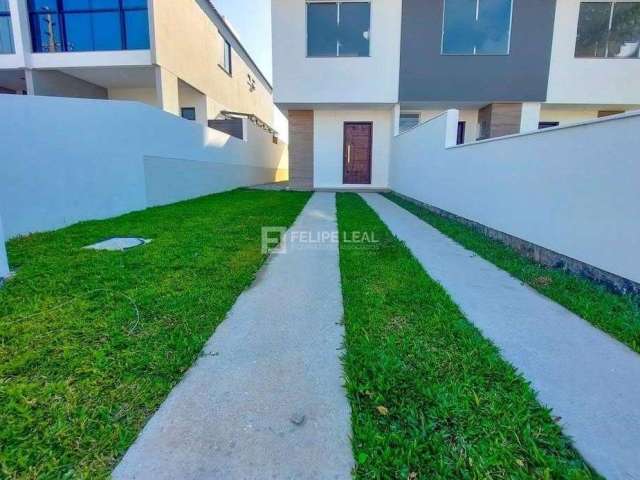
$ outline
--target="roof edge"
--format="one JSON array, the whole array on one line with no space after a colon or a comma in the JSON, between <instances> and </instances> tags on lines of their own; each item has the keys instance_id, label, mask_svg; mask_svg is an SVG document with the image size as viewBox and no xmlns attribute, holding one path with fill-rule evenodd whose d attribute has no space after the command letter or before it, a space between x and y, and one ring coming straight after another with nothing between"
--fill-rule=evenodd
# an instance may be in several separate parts
<instances>
[{"instance_id":1,"label":"roof edge","mask_svg":"<svg viewBox=\"0 0 640 480\"><path fill-rule=\"evenodd\" d=\"M269 89L270 93L273 93L273 87L270 81L266 77L261 70L257 65L250 54L246 49L240 40L231 27L227 22L225 18L218 10L215 6L212 0L204 0L204 3L208 4L214 14L226 28L229 34L233 37L234 41L238 44L244 53L251 63L251 65L262 79Z\"/></svg>"}]
</instances>

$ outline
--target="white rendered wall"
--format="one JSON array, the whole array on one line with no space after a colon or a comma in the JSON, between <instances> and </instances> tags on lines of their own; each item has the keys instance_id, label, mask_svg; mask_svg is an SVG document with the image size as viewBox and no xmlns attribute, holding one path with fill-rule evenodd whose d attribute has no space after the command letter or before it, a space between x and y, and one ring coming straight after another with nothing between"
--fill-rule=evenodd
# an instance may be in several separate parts
<instances>
[{"instance_id":1,"label":"white rendered wall","mask_svg":"<svg viewBox=\"0 0 640 480\"><path fill-rule=\"evenodd\" d=\"M583 106L579 105L551 105L543 104L540 115L540 121L547 122L558 122L562 125L593 120L598 118L598 112L602 110L608 110L612 111L621 110L629 111L640 110L640 105L611 105L599 106L587 105Z\"/></svg>"},{"instance_id":2,"label":"white rendered wall","mask_svg":"<svg viewBox=\"0 0 640 480\"><path fill-rule=\"evenodd\" d=\"M7 277L9 274L9 269L8 262L5 245L5 241L2 222L2 220L0 217L0 279Z\"/></svg>"},{"instance_id":3,"label":"white rendered wall","mask_svg":"<svg viewBox=\"0 0 640 480\"><path fill-rule=\"evenodd\" d=\"M276 103L286 104L291 103L396 103L398 97L399 77L401 10L398 0L371 0L370 57L306 58L306 0L272 0L272 22L274 81L274 99Z\"/></svg>"},{"instance_id":4,"label":"white rendered wall","mask_svg":"<svg viewBox=\"0 0 640 480\"><path fill-rule=\"evenodd\" d=\"M640 204L638 197L640 170L637 154L640 149L640 112L598 120L576 126L558 127L527 134L515 135L445 149L445 134L452 136L458 113L454 110L394 138L390 171L390 185L393 190L423 202L640 283Z\"/></svg>"},{"instance_id":5,"label":"white rendered wall","mask_svg":"<svg viewBox=\"0 0 640 480\"><path fill-rule=\"evenodd\" d=\"M637 82L640 77L640 59L596 58L575 58L575 50L580 0L557 0L550 68L547 103L604 104L640 104L640 89Z\"/></svg>"},{"instance_id":6,"label":"white rendered wall","mask_svg":"<svg viewBox=\"0 0 640 480\"><path fill-rule=\"evenodd\" d=\"M151 54L149 50L123 50L119 51L100 51L78 52L36 53L28 53L26 56L28 68L41 68L46 69L88 67L138 66L151 65Z\"/></svg>"},{"instance_id":7,"label":"white rendered wall","mask_svg":"<svg viewBox=\"0 0 640 480\"><path fill-rule=\"evenodd\" d=\"M314 188L342 188L349 185L343 184L343 162L344 122L373 122L372 171L371 185L357 185L363 187L388 188L388 168L390 155L391 141L393 134L393 111L390 107L388 110L375 109L361 110L314 110Z\"/></svg>"},{"instance_id":8,"label":"white rendered wall","mask_svg":"<svg viewBox=\"0 0 640 480\"><path fill-rule=\"evenodd\" d=\"M162 109L177 116L180 116L180 106L179 83L178 77L168 70L157 65L155 68L155 77L157 100L157 105Z\"/></svg>"},{"instance_id":9,"label":"white rendered wall","mask_svg":"<svg viewBox=\"0 0 640 480\"><path fill-rule=\"evenodd\" d=\"M522 106L521 116L520 133L523 133L538 130L540 120L541 104L536 102L524 102Z\"/></svg>"},{"instance_id":10,"label":"white rendered wall","mask_svg":"<svg viewBox=\"0 0 640 480\"><path fill-rule=\"evenodd\" d=\"M558 122L562 125L573 123L593 120L598 118L598 110L592 107L574 108L567 107L553 108L548 108L543 105L540 116L540 122Z\"/></svg>"},{"instance_id":11,"label":"white rendered wall","mask_svg":"<svg viewBox=\"0 0 640 480\"><path fill-rule=\"evenodd\" d=\"M107 101L50 97L0 95L0 142L2 149L0 160L0 213L8 239L20 234L53 229L83 220L105 218L157 204L170 202L247 185L272 182L287 174L286 144L273 145L271 135L253 126L249 128L247 141L238 140L223 133L180 118L138 102ZM194 179L202 170L220 172L210 176L199 190L193 190ZM155 158L153 171L148 173L144 158ZM154 188L159 184L163 185L164 191Z\"/></svg>"},{"instance_id":12,"label":"white rendered wall","mask_svg":"<svg viewBox=\"0 0 640 480\"><path fill-rule=\"evenodd\" d=\"M158 107L158 96L155 88L108 88L108 97L112 100L122 100L139 101L154 106Z\"/></svg>"}]
</instances>

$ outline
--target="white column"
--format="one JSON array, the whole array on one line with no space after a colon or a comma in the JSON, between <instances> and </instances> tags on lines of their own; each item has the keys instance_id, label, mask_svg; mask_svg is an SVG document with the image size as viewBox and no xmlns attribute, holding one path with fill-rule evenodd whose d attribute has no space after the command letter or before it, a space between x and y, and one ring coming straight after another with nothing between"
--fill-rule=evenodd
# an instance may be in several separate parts
<instances>
[{"instance_id":1,"label":"white column","mask_svg":"<svg viewBox=\"0 0 640 480\"><path fill-rule=\"evenodd\" d=\"M33 70L29 69L25 69L24 71L25 75L25 79L27 90L27 94L30 95L36 95Z\"/></svg>"},{"instance_id":2,"label":"white column","mask_svg":"<svg viewBox=\"0 0 640 480\"><path fill-rule=\"evenodd\" d=\"M540 116L541 104L536 102L524 102L522 106L520 133L523 133L538 130L538 125L540 120Z\"/></svg>"},{"instance_id":3,"label":"white column","mask_svg":"<svg viewBox=\"0 0 640 480\"><path fill-rule=\"evenodd\" d=\"M393 126L394 136L395 136L399 135L400 121L400 116L401 108L399 104L395 104L393 108Z\"/></svg>"},{"instance_id":4,"label":"white column","mask_svg":"<svg viewBox=\"0 0 640 480\"><path fill-rule=\"evenodd\" d=\"M9 0L9 7L11 14L11 21L13 33L14 46L16 55L22 60L23 65L28 66L27 58L30 54L31 50L31 43L29 21L29 15L27 9L27 3L19 0Z\"/></svg>"},{"instance_id":5,"label":"white column","mask_svg":"<svg viewBox=\"0 0 640 480\"><path fill-rule=\"evenodd\" d=\"M446 117L445 148L454 147L457 143L458 126L459 118L459 110L455 109L448 109L444 114Z\"/></svg>"},{"instance_id":6,"label":"white column","mask_svg":"<svg viewBox=\"0 0 640 480\"><path fill-rule=\"evenodd\" d=\"M195 100L196 116L196 121L204 126L208 126L208 121L209 117L208 114L208 110L207 97L203 93L197 92Z\"/></svg>"},{"instance_id":7,"label":"white column","mask_svg":"<svg viewBox=\"0 0 640 480\"><path fill-rule=\"evenodd\" d=\"M1 218L0 219L0 279L7 277L10 273L9 269L8 262L5 245L3 228Z\"/></svg>"},{"instance_id":8,"label":"white column","mask_svg":"<svg viewBox=\"0 0 640 480\"><path fill-rule=\"evenodd\" d=\"M167 112L180 116L180 107L179 94L178 77L167 70L159 66L156 66L155 70L157 102L159 107Z\"/></svg>"}]
</instances>

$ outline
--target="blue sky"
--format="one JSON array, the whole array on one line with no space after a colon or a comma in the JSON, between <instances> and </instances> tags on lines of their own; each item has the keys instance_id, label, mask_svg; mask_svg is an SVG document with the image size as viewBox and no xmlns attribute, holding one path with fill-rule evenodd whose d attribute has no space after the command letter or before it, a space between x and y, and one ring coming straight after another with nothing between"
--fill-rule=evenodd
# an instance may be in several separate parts
<instances>
[{"instance_id":1,"label":"blue sky","mask_svg":"<svg viewBox=\"0 0 640 480\"><path fill-rule=\"evenodd\" d=\"M270 6L271 0L213 0L214 4L220 13L228 18L242 43L266 77L271 81L272 77L271 48L271 17Z\"/></svg>"}]
</instances>

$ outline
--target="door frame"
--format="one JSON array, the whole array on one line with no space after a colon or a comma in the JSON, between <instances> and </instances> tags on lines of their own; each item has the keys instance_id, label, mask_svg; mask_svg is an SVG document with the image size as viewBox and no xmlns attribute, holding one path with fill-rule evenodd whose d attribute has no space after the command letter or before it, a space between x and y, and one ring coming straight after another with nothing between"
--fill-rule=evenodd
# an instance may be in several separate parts
<instances>
[{"instance_id":1,"label":"door frame","mask_svg":"<svg viewBox=\"0 0 640 480\"><path fill-rule=\"evenodd\" d=\"M342 183L348 185L370 185L372 182L372 167L373 145L373 121L344 121L343 124L343 174ZM368 181L366 182L355 184L350 182L346 182L346 173L347 151L347 125L366 125L370 127L368 165Z\"/></svg>"}]
</instances>

